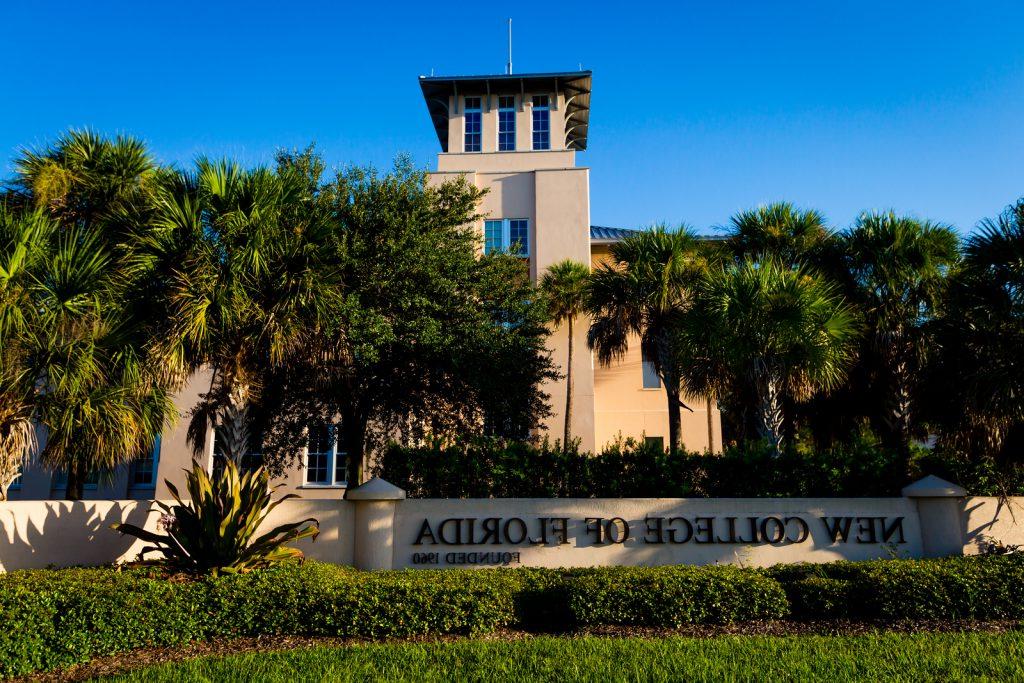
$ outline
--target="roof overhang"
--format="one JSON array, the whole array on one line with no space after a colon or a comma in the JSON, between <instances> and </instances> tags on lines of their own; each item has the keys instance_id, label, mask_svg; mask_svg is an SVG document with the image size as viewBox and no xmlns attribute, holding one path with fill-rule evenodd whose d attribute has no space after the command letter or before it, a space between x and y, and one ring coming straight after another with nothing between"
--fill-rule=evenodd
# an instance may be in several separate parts
<instances>
[{"instance_id":1,"label":"roof overhang","mask_svg":"<svg viewBox=\"0 0 1024 683\"><path fill-rule=\"evenodd\" d=\"M591 71L577 71L533 74L433 77L421 76L419 80L425 101L443 151L448 152L448 125L453 112L449 112L449 97L461 95L493 95L522 94L528 92L544 92L565 93L565 149L586 150L589 124L591 81Z\"/></svg>"}]
</instances>

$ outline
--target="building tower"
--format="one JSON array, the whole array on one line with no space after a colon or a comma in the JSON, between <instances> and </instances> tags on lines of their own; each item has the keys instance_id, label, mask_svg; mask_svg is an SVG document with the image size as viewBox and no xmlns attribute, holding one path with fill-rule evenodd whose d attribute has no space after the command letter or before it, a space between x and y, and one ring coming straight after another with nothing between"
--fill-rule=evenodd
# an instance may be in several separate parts
<instances>
[{"instance_id":1,"label":"building tower","mask_svg":"<svg viewBox=\"0 0 1024 683\"><path fill-rule=\"evenodd\" d=\"M589 168L576 166L576 152L586 150L590 107L591 71L557 73L451 77L420 77L420 85L441 146L435 178L441 180L462 174L477 188L488 189L480 208L485 217L478 227L484 238L484 250L513 249L528 259L531 277L536 279L551 265L566 258L590 264ZM595 449L594 368L586 348L587 324L575 325L573 433L585 451ZM550 395L553 412L544 427L551 436L562 434L566 382L558 381L544 388ZM566 330L558 329L550 339L554 362L564 369L566 358Z\"/></svg>"}]
</instances>

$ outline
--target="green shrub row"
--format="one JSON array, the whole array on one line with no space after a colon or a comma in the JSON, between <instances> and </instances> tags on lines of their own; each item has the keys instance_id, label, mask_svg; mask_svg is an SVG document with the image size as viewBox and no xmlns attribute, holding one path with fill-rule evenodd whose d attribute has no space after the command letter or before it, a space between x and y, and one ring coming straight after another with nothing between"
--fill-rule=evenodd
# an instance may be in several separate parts
<instances>
[{"instance_id":1,"label":"green shrub row","mask_svg":"<svg viewBox=\"0 0 1024 683\"><path fill-rule=\"evenodd\" d=\"M529 569L406 571L369 573L313 562L245 574L182 581L142 567L120 571L110 568L20 571L0 576L0 677L23 675L146 646L176 644L219 637L283 634L379 638L450 634L477 634L508 626L549 629L618 624L671 627L682 625L785 618L845 618L884 619L961 618L965 619L1024 618L1024 559L1010 556L940 560L909 560L784 566L763 570L724 566L547 570Z\"/></svg>"},{"instance_id":2,"label":"green shrub row","mask_svg":"<svg viewBox=\"0 0 1024 683\"><path fill-rule=\"evenodd\" d=\"M1023 618L1024 612L1024 558L1013 556L999 557L964 557L941 560L893 560L823 564L779 565L765 572L784 587L793 616L797 618L837 618L893 620L968 619L989 620Z\"/></svg>"},{"instance_id":3,"label":"green shrub row","mask_svg":"<svg viewBox=\"0 0 1024 683\"><path fill-rule=\"evenodd\" d=\"M568 497L584 498L651 497L856 497L898 496L903 486L927 473L963 483L974 495L986 495L1000 479L997 472L983 472L942 454L917 450L908 473L904 459L865 434L849 443L819 451L805 444L778 457L765 444L753 443L714 454L687 452L666 453L660 446L627 440L594 454L528 443L485 438L470 439L451 445L436 444L417 447L391 446L380 459L374 473L406 490L413 498Z\"/></svg>"}]
</instances>

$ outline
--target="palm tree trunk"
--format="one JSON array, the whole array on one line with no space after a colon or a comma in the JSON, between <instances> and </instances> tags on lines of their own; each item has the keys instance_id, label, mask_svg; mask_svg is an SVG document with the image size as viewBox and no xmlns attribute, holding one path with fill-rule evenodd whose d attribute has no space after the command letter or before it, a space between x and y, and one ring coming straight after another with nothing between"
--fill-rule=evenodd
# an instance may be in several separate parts
<instances>
[{"instance_id":1,"label":"palm tree trunk","mask_svg":"<svg viewBox=\"0 0 1024 683\"><path fill-rule=\"evenodd\" d=\"M87 473L85 470L85 462L75 460L68 466L65 499L71 501L78 501L82 499L84 491L84 484Z\"/></svg>"},{"instance_id":2,"label":"palm tree trunk","mask_svg":"<svg viewBox=\"0 0 1024 683\"><path fill-rule=\"evenodd\" d=\"M678 379L672 382L672 378L666 377L665 386L668 404L669 426L669 443L670 451L674 453L682 449L681 434L681 405Z\"/></svg>"},{"instance_id":3,"label":"palm tree trunk","mask_svg":"<svg viewBox=\"0 0 1024 683\"><path fill-rule=\"evenodd\" d=\"M574 353L573 324L573 316L568 316L568 335L567 357L566 372L566 397L564 423L563 450L568 450L571 443L571 431L573 392L573 357Z\"/></svg>"},{"instance_id":4,"label":"palm tree trunk","mask_svg":"<svg viewBox=\"0 0 1024 683\"><path fill-rule=\"evenodd\" d=\"M759 403L758 418L758 428L760 436L768 441L770 448L776 457L781 454L783 437L784 423L782 400L782 374L773 364L759 359L755 366L755 386L757 387Z\"/></svg>"}]
</instances>

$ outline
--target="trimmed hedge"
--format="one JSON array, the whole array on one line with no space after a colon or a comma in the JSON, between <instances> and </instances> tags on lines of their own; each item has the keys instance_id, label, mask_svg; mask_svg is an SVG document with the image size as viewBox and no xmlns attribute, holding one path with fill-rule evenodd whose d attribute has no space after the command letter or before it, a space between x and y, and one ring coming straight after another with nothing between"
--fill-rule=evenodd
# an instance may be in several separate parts
<instances>
[{"instance_id":1,"label":"trimmed hedge","mask_svg":"<svg viewBox=\"0 0 1024 683\"><path fill-rule=\"evenodd\" d=\"M721 566L679 566L650 568L426 570L369 573L313 562L240 575L190 579L169 578L152 568L35 570L0 575L0 677L23 675L146 646L171 645L219 637L274 634L379 638L450 634L477 634L508 626L554 630L586 625L623 624L669 627L691 624L786 618L943 619L1024 619L1024 558L1012 556L780 566L766 570Z\"/></svg>"},{"instance_id":2,"label":"trimmed hedge","mask_svg":"<svg viewBox=\"0 0 1024 683\"><path fill-rule=\"evenodd\" d=\"M911 619L1016 619L1024 617L1024 558L1017 556L963 557L940 560L888 560L823 564L780 565L767 570L767 574L785 588L793 615L799 618L840 618L892 620Z\"/></svg>"},{"instance_id":3,"label":"trimmed hedge","mask_svg":"<svg viewBox=\"0 0 1024 683\"><path fill-rule=\"evenodd\" d=\"M563 450L546 443L540 445L480 437L446 445L440 443L419 447L390 446L378 461L375 474L402 488L413 498L543 498L696 497L866 497L898 495L901 488L924 472L906 473L904 460L867 437L821 452L805 447L779 455L760 442L726 449L723 453L666 452L659 446L627 440L593 454L570 449ZM930 461L928 467L935 470L936 464Z\"/></svg>"}]
</instances>

